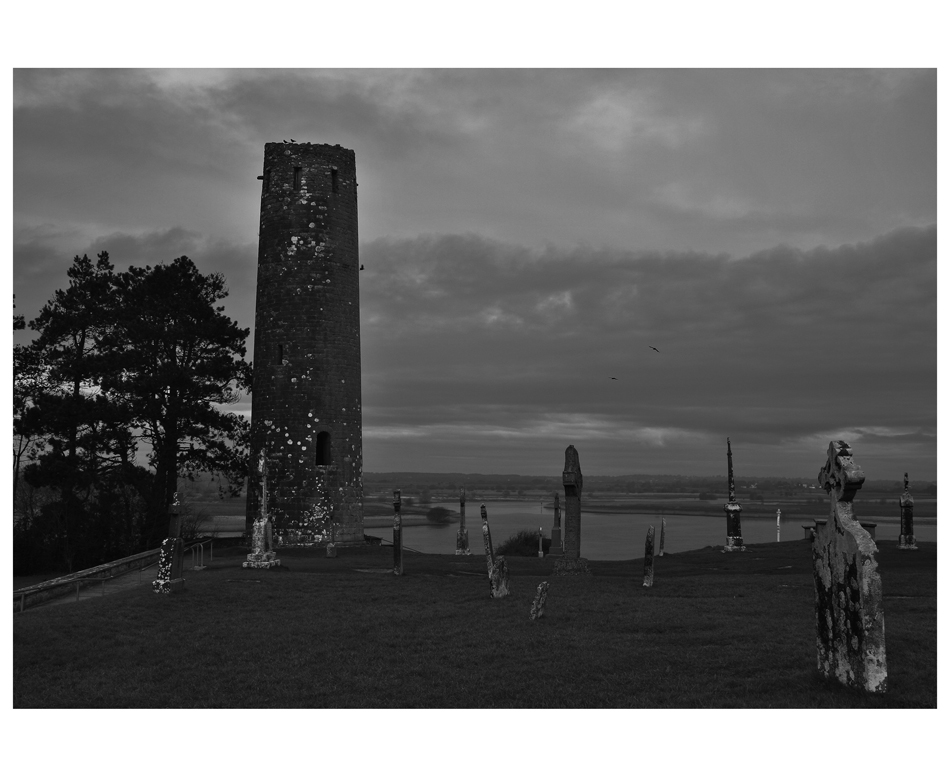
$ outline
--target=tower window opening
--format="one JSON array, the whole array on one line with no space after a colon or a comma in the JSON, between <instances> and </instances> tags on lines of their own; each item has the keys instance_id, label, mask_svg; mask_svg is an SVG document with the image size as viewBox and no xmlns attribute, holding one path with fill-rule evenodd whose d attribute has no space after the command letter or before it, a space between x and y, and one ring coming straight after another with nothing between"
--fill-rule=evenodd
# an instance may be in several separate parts
<instances>
[{"instance_id":1,"label":"tower window opening","mask_svg":"<svg viewBox=\"0 0 950 777\"><path fill-rule=\"evenodd\" d=\"M301 181L302 167L294 167L294 171L293 186L294 190L299 190L301 185Z\"/></svg>"},{"instance_id":2,"label":"tower window opening","mask_svg":"<svg viewBox=\"0 0 950 777\"><path fill-rule=\"evenodd\" d=\"M330 449L330 436L329 432L324 431L318 433L316 443L316 466L329 466L331 462Z\"/></svg>"},{"instance_id":3,"label":"tower window opening","mask_svg":"<svg viewBox=\"0 0 950 777\"><path fill-rule=\"evenodd\" d=\"M338 171L335 169L331 169L331 185L333 194L338 192Z\"/></svg>"},{"instance_id":4,"label":"tower window opening","mask_svg":"<svg viewBox=\"0 0 950 777\"><path fill-rule=\"evenodd\" d=\"M284 358L284 347L281 343L278 347L278 363L282 365Z\"/></svg>"}]
</instances>

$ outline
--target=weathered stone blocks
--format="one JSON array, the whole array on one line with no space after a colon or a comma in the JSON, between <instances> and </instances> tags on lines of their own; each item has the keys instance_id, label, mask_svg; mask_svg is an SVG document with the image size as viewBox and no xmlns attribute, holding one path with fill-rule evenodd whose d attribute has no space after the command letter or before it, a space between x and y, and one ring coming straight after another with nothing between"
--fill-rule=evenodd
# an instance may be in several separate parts
<instances>
[{"instance_id":1,"label":"weathered stone blocks","mask_svg":"<svg viewBox=\"0 0 950 777\"><path fill-rule=\"evenodd\" d=\"M267 143L264 150L256 307L251 442L252 456L267 448L272 464L271 519L281 534L320 535L326 543L332 524L338 546L362 544L362 462L358 231L355 153L339 146L302 143ZM248 485L247 533L259 513L259 477L253 472Z\"/></svg>"},{"instance_id":2,"label":"weathered stone blocks","mask_svg":"<svg viewBox=\"0 0 950 777\"><path fill-rule=\"evenodd\" d=\"M850 447L844 441L831 441L827 459L819 474L819 483L829 494L831 500L829 519L823 524L817 523L812 547L815 590L817 665L821 674L847 685L873 692L885 692L887 677L882 586L876 559L877 544L854 517L852 500L866 477L853 460Z\"/></svg>"},{"instance_id":3,"label":"weathered stone blocks","mask_svg":"<svg viewBox=\"0 0 950 777\"><path fill-rule=\"evenodd\" d=\"M480 510L483 524L482 528L488 574L490 585L490 598L502 598L509 595L509 574L506 560L504 556L495 556L489 526L486 506L482 503Z\"/></svg>"},{"instance_id":4,"label":"weathered stone blocks","mask_svg":"<svg viewBox=\"0 0 950 777\"><path fill-rule=\"evenodd\" d=\"M544 581L538 585L536 593L530 612L529 619L534 620L541 618L544 614L544 610L549 587L549 583Z\"/></svg>"},{"instance_id":5,"label":"weathered stone blocks","mask_svg":"<svg viewBox=\"0 0 950 777\"><path fill-rule=\"evenodd\" d=\"M565 451L565 464L562 476L562 481L565 492L565 510L563 544L563 557L555 560L554 575L591 575L587 560L580 556L581 528L581 497L583 485L583 478L580 466L578 452L572 444Z\"/></svg>"}]
</instances>

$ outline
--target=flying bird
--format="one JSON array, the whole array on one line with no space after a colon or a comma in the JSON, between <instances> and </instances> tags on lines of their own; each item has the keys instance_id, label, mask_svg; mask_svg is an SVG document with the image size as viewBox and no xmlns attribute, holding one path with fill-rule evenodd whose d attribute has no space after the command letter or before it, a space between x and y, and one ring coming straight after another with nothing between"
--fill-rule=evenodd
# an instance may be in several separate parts
<instances>
[{"instance_id":1,"label":"flying bird","mask_svg":"<svg viewBox=\"0 0 950 777\"><path fill-rule=\"evenodd\" d=\"M613 380L618 380L618 378L614 377L611 376L610 379Z\"/></svg>"},{"instance_id":2,"label":"flying bird","mask_svg":"<svg viewBox=\"0 0 950 777\"><path fill-rule=\"evenodd\" d=\"M650 348L659 353L659 350L655 347L651 345Z\"/></svg>"}]
</instances>

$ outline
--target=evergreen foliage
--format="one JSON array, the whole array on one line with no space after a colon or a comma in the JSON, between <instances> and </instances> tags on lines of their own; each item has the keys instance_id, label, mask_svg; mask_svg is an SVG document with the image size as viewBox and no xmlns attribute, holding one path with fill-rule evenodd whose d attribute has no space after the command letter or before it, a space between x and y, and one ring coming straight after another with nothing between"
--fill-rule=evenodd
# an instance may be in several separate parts
<instances>
[{"instance_id":1,"label":"evergreen foliage","mask_svg":"<svg viewBox=\"0 0 950 777\"><path fill-rule=\"evenodd\" d=\"M250 366L243 361L248 330L237 327L216 304L228 294L222 275L202 275L187 256L164 264L116 273L105 251L94 261L77 255L68 271L69 286L56 292L29 326L38 334L31 344L14 348L14 555L18 573L45 567L53 571L73 571L155 546L168 532L167 511L177 487L177 478L201 471L222 473L232 489L239 489L246 472L246 419L219 408L250 388ZM146 454L150 467L142 467L139 454Z\"/></svg>"}]
</instances>

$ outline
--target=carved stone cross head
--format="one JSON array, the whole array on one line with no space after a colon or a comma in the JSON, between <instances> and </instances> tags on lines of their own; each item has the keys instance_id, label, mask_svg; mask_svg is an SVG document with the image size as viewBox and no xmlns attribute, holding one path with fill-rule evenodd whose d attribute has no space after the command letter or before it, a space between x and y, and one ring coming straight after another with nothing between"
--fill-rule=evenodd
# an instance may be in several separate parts
<instances>
[{"instance_id":1,"label":"carved stone cross head","mask_svg":"<svg viewBox=\"0 0 950 777\"><path fill-rule=\"evenodd\" d=\"M859 466L853 462L851 448L845 441L831 441L828 451L828 458L818 475L818 483L830 494L833 490L835 499L842 502L851 502L857 490L861 488L865 479L865 475Z\"/></svg>"}]
</instances>

